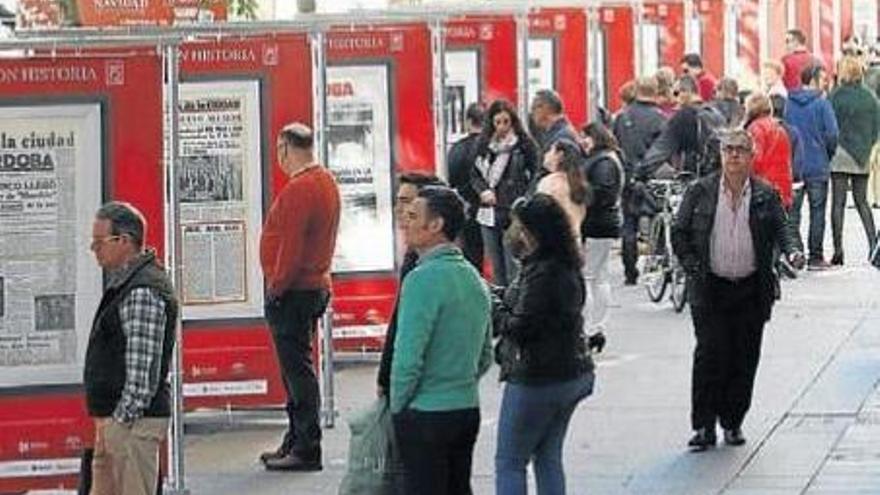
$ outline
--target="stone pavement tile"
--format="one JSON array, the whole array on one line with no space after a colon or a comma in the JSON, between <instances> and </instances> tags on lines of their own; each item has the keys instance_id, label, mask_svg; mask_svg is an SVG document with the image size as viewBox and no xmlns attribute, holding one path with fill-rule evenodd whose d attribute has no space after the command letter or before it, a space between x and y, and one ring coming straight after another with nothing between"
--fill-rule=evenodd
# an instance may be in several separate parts
<instances>
[{"instance_id":1,"label":"stone pavement tile","mask_svg":"<svg viewBox=\"0 0 880 495\"><path fill-rule=\"evenodd\" d=\"M786 486L774 486L780 489L804 489L823 464L828 453L854 418L832 416L828 417L787 417L764 443L756 454L733 480L723 493L740 493L736 490L761 488L762 484L784 482Z\"/></svg>"}]
</instances>

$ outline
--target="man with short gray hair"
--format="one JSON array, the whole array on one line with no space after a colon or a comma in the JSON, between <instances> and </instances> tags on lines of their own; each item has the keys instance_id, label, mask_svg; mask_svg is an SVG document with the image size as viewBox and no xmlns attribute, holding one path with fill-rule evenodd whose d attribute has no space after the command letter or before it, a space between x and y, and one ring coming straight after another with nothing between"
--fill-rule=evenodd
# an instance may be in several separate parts
<instances>
[{"instance_id":1,"label":"man with short gray hair","mask_svg":"<svg viewBox=\"0 0 880 495\"><path fill-rule=\"evenodd\" d=\"M792 237L779 196L770 184L754 176L754 144L749 133L742 129L720 131L722 170L696 181L687 189L672 228L673 249L687 275L687 294L696 337L693 359L691 397L692 401L691 420L695 434L687 444L692 450L702 451L715 446L717 423L723 428L724 442L732 447L745 444L741 426L751 403L754 381L760 357L763 329L771 314L779 289L774 267L778 247L793 266L800 267L805 262Z\"/></svg>"},{"instance_id":2,"label":"man with short gray hair","mask_svg":"<svg viewBox=\"0 0 880 495\"><path fill-rule=\"evenodd\" d=\"M531 120L536 129L533 137L538 143L542 150L542 154L549 150L554 143L562 139L568 139L575 143L579 141L572 125L566 117L563 103L558 93L548 88L537 92L532 100L530 110Z\"/></svg>"},{"instance_id":3,"label":"man with short gray hair","mask_svg":"<svg viewBox=\"0 0 880 495\"><path fill-rule=\"evenodd\" d=\"M156 258L155 250L144 248L147 221L135 207L127 203L112 202L104 205L97 212L93 225L91 248L99 265L107 272L108 282L93 323L85 359L84 380L87 410L95 423L94 457L92 463L91 495L153 495L156 491L159 464L158 451L167 431L171 405L168 378L178 313L178 302L170 280Z\"/></svg>"}]
</instances>

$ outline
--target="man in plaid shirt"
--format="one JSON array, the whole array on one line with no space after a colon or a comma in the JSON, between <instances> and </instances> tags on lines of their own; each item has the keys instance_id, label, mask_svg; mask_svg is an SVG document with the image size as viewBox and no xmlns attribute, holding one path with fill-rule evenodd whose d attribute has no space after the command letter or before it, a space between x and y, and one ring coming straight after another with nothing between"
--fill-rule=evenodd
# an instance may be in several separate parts
<instances>
[{"instance_id":1,"label":"man in plaid shirt","mask_svg":"<svg viewBox=\"0 0 880 495\"><path fill-rule=\"evenodd\" d=\"M167 377L175 336L174 331L179 306L169 279L157 261L154 250L144 248L146 223L142 214L128 203L112 202L100 207L94 220L91 248L99 265L108 273L108 283L94 320L86 355L84 378L88 411L95 423L94 457L92 463L92 495L153 495L156 491L158 472L158 448L166 434L170 413L170 394Z\"/></svg>"}]
</instances>

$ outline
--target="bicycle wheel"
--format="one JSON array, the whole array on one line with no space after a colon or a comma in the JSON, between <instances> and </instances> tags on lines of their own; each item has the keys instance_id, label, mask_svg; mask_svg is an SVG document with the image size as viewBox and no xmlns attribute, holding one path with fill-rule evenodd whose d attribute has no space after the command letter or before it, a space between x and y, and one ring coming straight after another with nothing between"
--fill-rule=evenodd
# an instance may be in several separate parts
<instances>
[{"instance_id":1,"label":"bicycle wheel","mask_svg":"<svg viewBox=\"0 0 880 495\"><path fill-rule=\"evenodd\" d=\"M686 275L684 271L681 267L677 267L672 271L671 282L671 298L675 312L678 313L682 312L687 302L687 296Z\"/></svg>"},{"instance_id":2,"label":"bicycle wheel","mask_svg":"<svg viewBox=\"0 0 880 495\"><path fill-rule=\"evenodd\" d=\"M641 276L647 291L649 297L652 302L660 302L664 295L669 281L667 275L668 258L665 247L665 232L664 223L661 215L659 215L652 220L650 232L649 245L649 253L643 257L644 263Z\"/></svg>"}]
</instances>

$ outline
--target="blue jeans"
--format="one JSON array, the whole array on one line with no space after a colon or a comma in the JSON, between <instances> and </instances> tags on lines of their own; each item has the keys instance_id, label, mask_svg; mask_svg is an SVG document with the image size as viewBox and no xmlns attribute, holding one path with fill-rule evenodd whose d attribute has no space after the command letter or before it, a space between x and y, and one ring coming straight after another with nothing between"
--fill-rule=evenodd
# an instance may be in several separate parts
<instances>
[{"instance_id":1,"label":"blue jeans","mask_svg":"<svg viewBox=\"0 0 880 495\"><path fill-rule=\"evenodd\" d=\"M563 443L571 416L579 402L592 393L594 380L593 372L576 379L560 383L536 386L508 383L504 389L499 420L495 461L496 481L496 495L525 495L527 491L526 470L529 461L533 459L538 495L565 495L565 477L562 461Z\"/></svg>"},{"instance_id":2,"label":"blue jeans","mask_svg":"<svg viewBox=\"0 0 880 495\"><path fill-rule=\"evenodd\" d=\"M826 219L826 209L828 194L828 178L825 179L809 179L805 180L803 187L795 190L794 194L791 221L798 234L796 238L801 251L803 251L803 243L800 231L801 210L805 194L809 199L809 231L808 238L809 260L823 259L823 247Z\"/></svg>"}]
</instances>

